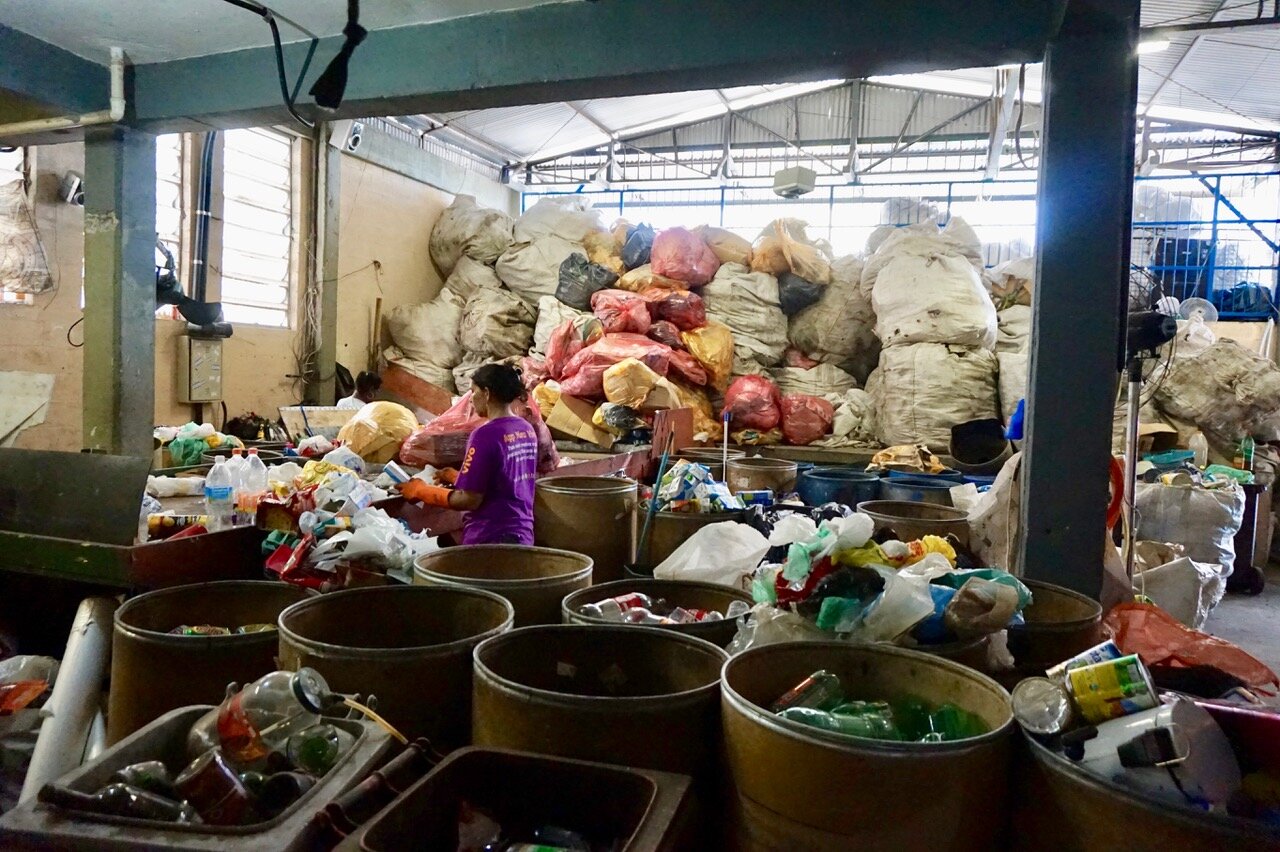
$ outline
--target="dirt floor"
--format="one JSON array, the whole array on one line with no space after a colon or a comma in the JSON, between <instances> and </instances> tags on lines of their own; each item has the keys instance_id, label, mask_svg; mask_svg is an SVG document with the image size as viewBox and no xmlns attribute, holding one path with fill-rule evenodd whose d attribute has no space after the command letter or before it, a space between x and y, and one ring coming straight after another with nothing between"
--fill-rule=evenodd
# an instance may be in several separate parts
<instances>
[{"instance_id":1,"label":"dirt floor","mask_svg":"<svg viewBox=\"0 0 1280 852\"><path fill-rule=\"evenodd\" d=\"M1235 643L1280 673L1280 564L1273 562L1267 571L1267 584L1263 592L1255 596L1228 594L1210 616L1206 627L1207 631Z\"/></svg>"}]
</instances>

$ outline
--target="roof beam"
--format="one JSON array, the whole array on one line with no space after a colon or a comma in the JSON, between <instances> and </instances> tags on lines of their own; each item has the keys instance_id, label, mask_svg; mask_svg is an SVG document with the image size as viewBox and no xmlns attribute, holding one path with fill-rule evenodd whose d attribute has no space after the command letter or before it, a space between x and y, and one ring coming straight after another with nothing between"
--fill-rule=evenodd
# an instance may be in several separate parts
<instances>
[{"instance_id":1,"label":"roof beam","mask_svg":"<svg viewBox=\"0 0 1280 852\"><path fill-rule=\"evenodd\" d=\"M1153 72L1162 78L1156 89L1147 100L1145 104L1139 105L1138 113L1145 116L1152 106L1156 105L1157 100L1176 75L1191 55L1204 40L1204 35L1195 37L1172 67L1167 75L1161 75L1157 72ZM1227 5L1227 0L1219 0L1218 4L1205 23L1212 23Z\"/></svg>"},{"instance_id":2,"label":"roof beam","mask_svg":"<svg viewBox=\"0 0 1280 852\"><path fill-rule=\"evenodd\" d=\"M863 0L856 15L838 12L822 0L710 0L694 5L681 0L612 0L608 3L564 2L371 32L352 58L346 98L334 117L410 114L805 80L840 78L1039 61L1065 7L1065 0ZM232 126L286 121L271 47L262 47L141 66L137 70L137 121L156 130L183 129L193 123ZM306 90L340 46L340 37L323 38L302 90ZM286 46L286 68L299 69L307 45Z\"/></svg>"},{"instance_id":3,"label":"roof beam","mask_svg":"<svg viewBox=\"0 0 1280 852\"><path fill-rule=\"evenodd\" d=\"M22 32L0 25L0 88L67 112L80 114L105 109L109 101L110 77L107 68Z\"/></svg>"}]
</instances>

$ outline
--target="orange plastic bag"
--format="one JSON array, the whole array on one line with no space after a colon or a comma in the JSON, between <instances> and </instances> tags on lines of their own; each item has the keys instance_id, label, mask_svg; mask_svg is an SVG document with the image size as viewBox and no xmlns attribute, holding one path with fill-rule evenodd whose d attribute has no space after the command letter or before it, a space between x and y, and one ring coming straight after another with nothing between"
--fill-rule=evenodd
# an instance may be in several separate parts
<instances>
[{"instance_id":1,"label":"orange plastic bag","mask_svg":"<svg viewBox=\"0 0 1280 852\"><path fill-rule=\"evenodd\" d=\"M1147 666L1189 667L1199 665L1210 666L1237 678L1253 688L1273 694L1280 681L1269 667L1237 646L1223 639L1186 627L1156 605L1127 602L1116 606L1105 616L1104 623L1118 646L1126 654L1138 654Z\"/></svg>"},{"instance_id":2,"label":"orange plastic bag","mask_svg":"<svg viewBox=\"0 0 1280 852\"><path fill-rule=\"evenodd\" d=\"M629 271L618 279L615 285L616 288L633 292L639 292L651 288L658 288L666 290L688 290L688 285L681 281L654 273L650 264L645 264Z\"/></svg>"},{"instance_id":3,"label":"orange plastic bag","mask_svg":"<svg viewBox=\"0 0 1280 852\"><path fill-rule=\"evenodd\" d=\"M781 410L781 428L785 439L790 445L805 446L823 437L831 431L834 417L834 405L823 399L805 394L789 394L782 397Z\"/></svg>"}]
</instances>

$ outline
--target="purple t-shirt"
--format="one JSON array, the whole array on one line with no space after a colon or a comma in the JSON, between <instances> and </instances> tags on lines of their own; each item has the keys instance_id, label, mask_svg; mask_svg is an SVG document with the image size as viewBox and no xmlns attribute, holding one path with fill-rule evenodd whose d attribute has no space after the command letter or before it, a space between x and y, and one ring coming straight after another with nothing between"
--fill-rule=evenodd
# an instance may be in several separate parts
<instances>
[{"instance_id":1,"label":"purple t-shirt","mask_svg":"<svg viewBox=\"0 0 1280 852\"><path fill-rule=\"evenodd\" d=\"M534 427L523 418L512 416L494 419L477 428L470 437L456 486L460 490L484 494L482 506L467 515L463 535L463 544L489 544L510 543L531 545L533 541L533 506L538 454L538 444Z\"/></svg>"}]
</instances>

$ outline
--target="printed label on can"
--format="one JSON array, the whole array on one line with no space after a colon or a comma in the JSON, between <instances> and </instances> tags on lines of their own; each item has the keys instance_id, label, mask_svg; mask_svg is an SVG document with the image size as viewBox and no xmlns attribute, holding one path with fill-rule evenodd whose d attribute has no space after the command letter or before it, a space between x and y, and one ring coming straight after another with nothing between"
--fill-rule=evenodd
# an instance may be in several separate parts
<instances>
[{"instance_id":1,"label":"printed label on can","mask_svg":"<svg viewBox=\"0 0 1280 852\"><path fill-rule=\"evenodd\" d=\"M1159 703L1156 690L1145 667L1137 655L1123 657L1070 670L1067 674L1070 691L1083 719L1093 725L1156 707Z\"/></svg>"},{"instance_id":2,"label":"printed label on can","mask_svg":"<svg viewBox=\"0 0 1280 852\"><path fill-rule=\"evenodd\" d=\"M1070 670L1078 668L1121 658L1124 655L1113 641L1108 640L1062 662L1047 670L1046 675L1050 678L1060 678Z\"/></svg>"}]
</instances>

